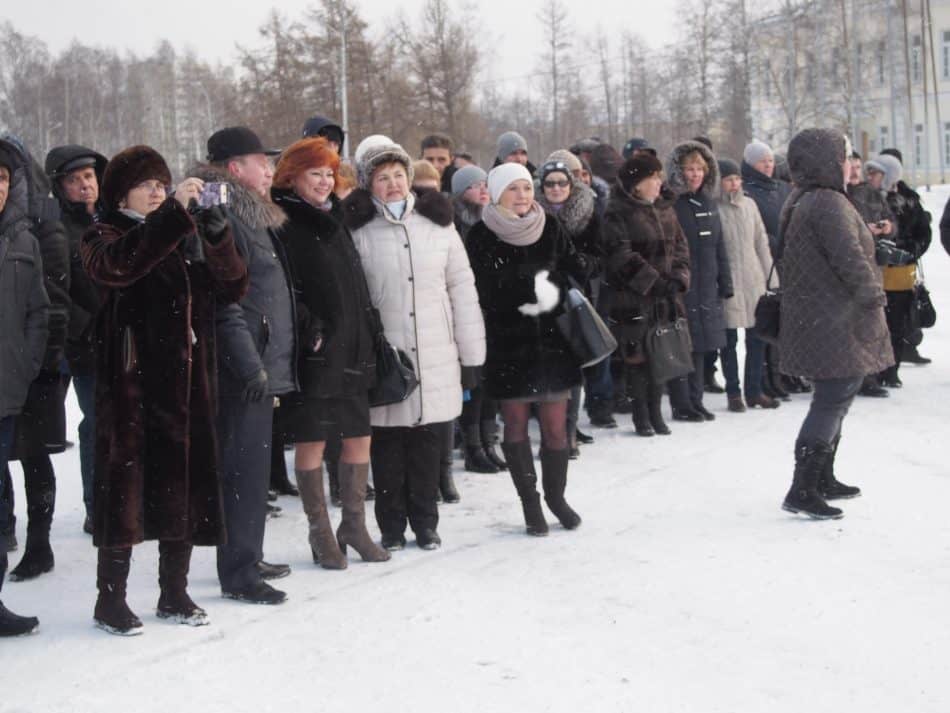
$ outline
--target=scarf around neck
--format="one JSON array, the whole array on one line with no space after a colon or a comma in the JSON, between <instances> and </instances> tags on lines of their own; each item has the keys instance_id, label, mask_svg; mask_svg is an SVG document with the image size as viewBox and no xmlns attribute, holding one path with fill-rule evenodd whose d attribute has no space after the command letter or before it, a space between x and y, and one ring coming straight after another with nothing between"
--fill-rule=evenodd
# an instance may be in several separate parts
<instances>
[{"instance_id":1,"label":"scarf around neck","mask_svg":"<svg viewBox=\"0 0 950 713\"><path fill-rule=\"evenodd\" d=\"M545 213L537 202L533 202L531 209L524 217L518 217L513 213L495 204L490 204L483 210L482 219L487 227L502 241L508 244L519 247L527 247L537 242L540 238L545 226Z\"/></svg>"}]
</instances>

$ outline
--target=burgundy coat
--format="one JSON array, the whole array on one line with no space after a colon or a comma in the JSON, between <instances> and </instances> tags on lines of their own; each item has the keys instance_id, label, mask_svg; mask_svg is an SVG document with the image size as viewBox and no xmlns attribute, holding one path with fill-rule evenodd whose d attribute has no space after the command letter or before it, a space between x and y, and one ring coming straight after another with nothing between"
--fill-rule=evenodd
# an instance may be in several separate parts
<instances>
[{"instance_id":1,"label":"burgundy coat","mask_svg":"<svg viewBox=\"0 0 950 713\"><path fill-rule=\"evenodd\" d=\"M217 545L225 540L215 429L216 391L215 303L240 300L247 287L246 267L236 251L230 231L215 245L197 237L191 216L171 197L141 223L115 212L84 234L81 249L84 267L90 278L102 288L102 306L97 318L97 414L94 544L100 547L128 547L147 539L184 541L200 545Z\"/></svg>"}]
</instances>

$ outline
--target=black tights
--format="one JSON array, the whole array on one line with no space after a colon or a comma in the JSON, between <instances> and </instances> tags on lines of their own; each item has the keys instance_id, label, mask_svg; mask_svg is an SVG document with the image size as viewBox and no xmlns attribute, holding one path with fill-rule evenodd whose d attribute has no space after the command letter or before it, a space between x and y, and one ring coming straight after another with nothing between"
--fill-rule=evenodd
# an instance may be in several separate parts
<instances>
[{"instance_id":1,"label":"black tights","mask_svg":"<svg viewBox=\"0 0 950 713\"><path fill-rule=\"evenodd\" d=\"M568 448L568 441L566 424L568 402L566 399L561 401L539 403L536 408L541 429L542 441L546 449L556 451ZM504 424L504 442L509 443L516 443L528 441L528 424L531 414L531 402L501 400L499 404Z\"/></svg>"}]
</instances>

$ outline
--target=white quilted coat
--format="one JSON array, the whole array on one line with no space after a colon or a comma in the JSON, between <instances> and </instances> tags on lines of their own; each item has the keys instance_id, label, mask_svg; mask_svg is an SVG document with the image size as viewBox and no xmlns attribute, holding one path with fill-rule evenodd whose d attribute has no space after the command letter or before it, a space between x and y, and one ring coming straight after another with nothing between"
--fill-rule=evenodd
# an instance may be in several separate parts
<instances>
[{"instance_id":1,"label":"white quilted coat","mask_svg":"<svg viewBox=\"0 0 950 713\"><path fill-rule=\"evenodd\" d=\"M766 283L772 264L772 259L766 231L757 206L752 199L740 192L736 194L723 194L720 204L720 215L724 240L732 277L734 297L723 301L725 321L728 329L751 328L755 323L754 311L759 299L766 291ZM774 290L779 283L777 270L772 275L770 285Z\"/></svg>"},{"instance_id":2,"label":"white quilted coat","mask_svg":"<svg viewBox=\"0 0 950 713\"><path fill-rule=\"evenodd\" d=\"M360 254L373 305L379 310L387 339L411 357L421 384L405 402L371 409L371 424L380 427L407 427L450 421L460 416L462 404L460 366L481 366L486 358L485 329L467 253L454 225L443 227L414 212L414 196L410 194L402 220L395 220L385 208L376 203L377 215L370 223L353 231L352 236Z\"/></svg>"}]
</instances>

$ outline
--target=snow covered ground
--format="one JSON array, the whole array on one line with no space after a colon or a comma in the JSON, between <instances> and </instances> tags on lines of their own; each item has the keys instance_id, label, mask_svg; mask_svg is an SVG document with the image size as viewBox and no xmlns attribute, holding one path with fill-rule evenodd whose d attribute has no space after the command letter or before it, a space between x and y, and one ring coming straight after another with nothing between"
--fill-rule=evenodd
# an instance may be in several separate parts
<instances>
[{"instance_id":1,"label":"snow covered ground","mask_svg":"<svg viewBox=\"0 0 950 713\"><path fill-rule=\"evenodd\" d=\"M613 433L600 432L571 468L568 496L585 521L573 534L554 526L548 539L525 537L520 507L507 475L467 475L456 465L463 503L441 507L443 549L424 553L412 544L386 565L355 561L343 572L322 571L311 563L299 500L281 497L285 516L268 524L267 559L292 563L294 575L277 583L291 598L283 607L259 607L220 599L211 549L195 550L190 593L209 613L213 625L197 630L157 621L157 546L151 542L136 548L128 599L145 624L145 636L122 640L92 628L96 553L81 528L80 481L76 448L54 459L60 488L53 537L57 568L34 582L5 584L2 598L13 610L41 617L38 635L0 643L0 711L203 711L549 711L683 713L883 712L946 713L950 708L950 606L950 534L947 429L950 415L950 261L936 237L925 266L940 318L921 348L935 364L901 369L905 387L886 400L859 399L848 420L838 466L841 479L862 486L865 497L844 503L844 520L818 523L792 517L778 508L790 480L793 440L808 403L801 395L775 412L727 413L724 397L706 397L719 420L705 425L675 424L672 438L637 439L628 423ZM950 186L924 195L938 223ZM18 466L14 471L20 512L24 499ZM18 537L25 540L26 517L21 515ZM79 410L70 402L73 430Z\"/></svg>"}]
</instances>

